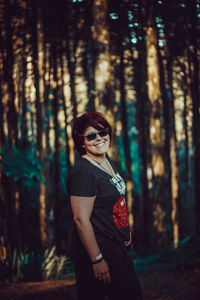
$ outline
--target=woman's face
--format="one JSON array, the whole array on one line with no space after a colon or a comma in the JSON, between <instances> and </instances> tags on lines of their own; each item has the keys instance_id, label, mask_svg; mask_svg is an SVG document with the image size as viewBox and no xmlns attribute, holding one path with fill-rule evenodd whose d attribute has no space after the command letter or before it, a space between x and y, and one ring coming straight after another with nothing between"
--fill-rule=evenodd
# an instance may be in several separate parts
<instances>
[{"instance_id":1,"label":"woman's face","mask_svg":"<svg viewBox=\"0 0 200 300\"><path fill-rule=\"evenodd\" d=\"M110 145L110 137L107 131L106 133L104 128L102 128L102 131L100 131L91 126L88 126L84 133L84 146L86 153L86 154L96 156L105 156L106 152L107 152ZM95 133L100 133L98 134L95 135ZM94 135L90 135L93 134L94 134Z\"/></svg>"}]
</instances>

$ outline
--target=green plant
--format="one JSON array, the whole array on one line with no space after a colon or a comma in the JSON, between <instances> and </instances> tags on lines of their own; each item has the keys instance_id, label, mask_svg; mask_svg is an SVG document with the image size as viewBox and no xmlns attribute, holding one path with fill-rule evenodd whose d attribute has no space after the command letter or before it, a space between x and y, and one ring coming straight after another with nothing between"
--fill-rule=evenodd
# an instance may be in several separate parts
<instances>
[{"instance_id":1,"label":"green plant","mask_svg":"<svg viewBox=\"0 0 200 300\"><path fill-rule=\"evenodd\" d=\"M26 178L30 179L35 180L35 179L43 183L45 183L41 175L42 165L38 158L37 159L36 153L33 146L28 148L27 149L25 153L23 152L15 146L14 145L9 147L7 146L3 146L2 150L0 153L1 157L0 164L0 171L8 176L12 176L14 178L14 182L22 178Z\"/></svg>"},{"instance_id":2,"label":"green plant","mask_svg":"<svg viewBox=\"0 0 200 300\"><path fill-rule=\"evenodd\" d=\"M65 275L73 272L73 268L71 264L71 263L67 257L67 256L62 255L60 256L56 255L56 248L55 246L50 250L46 249L45 255L46 257L42 265L42 270L43 268L42 275L45 280L56 278L54 279L60 279L64 277Z\"/></svg>"}]
</instances>

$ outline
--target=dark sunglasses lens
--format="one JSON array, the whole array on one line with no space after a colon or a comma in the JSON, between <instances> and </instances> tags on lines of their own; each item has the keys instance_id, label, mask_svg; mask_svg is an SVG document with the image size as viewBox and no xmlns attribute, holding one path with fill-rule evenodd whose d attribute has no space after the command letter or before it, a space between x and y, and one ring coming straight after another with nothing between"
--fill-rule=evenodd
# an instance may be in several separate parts
<instances>
[{"instance_id":1,"label":"dark sunglasses lens","mask_svg":"<svg viewBox=\"0 0 200 300\"><path fill-rule=\"evenodd\" d=\"M108 129L104 129L106 130L102 130L96 133L92 133L87 135L86 137L88 141L92 141L92 140L96 139L97 134L101 137L103 137L107 135L108 133Z\"/></svg>"},{"instance_id":2,"label":"dark sunglasses lens","mask_svg":"<svg viewBox=\"0 0 200 300\"><path fill-rule=\"evenodd\" d=\"M102 137L106 136L108 133L108 131L107 130L103 130L99 132L99 135Z\"/></svg>"},{"instance_id":3,"label":"dark sunglasses lens","mask_svg":"<svg viewBox=\"0 0 200 300\"><path fill-rule=\"evenodd\" d=\"M96 133L90 133L92 134L88 134L86 137L88 141L94 140L96 137Z\"/></svg>"}]
</instances>

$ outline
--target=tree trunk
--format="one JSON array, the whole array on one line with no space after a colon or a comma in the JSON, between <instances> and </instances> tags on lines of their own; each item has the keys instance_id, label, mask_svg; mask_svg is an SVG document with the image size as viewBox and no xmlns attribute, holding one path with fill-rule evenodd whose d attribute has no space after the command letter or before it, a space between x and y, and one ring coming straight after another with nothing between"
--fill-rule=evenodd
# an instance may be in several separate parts
<instances>
[{"instance_id":1,"label":"tree trunk","mask_svg":"<svg viewBox=\"0 0 200 300\"><path fill-rule=\"evenodd\" d=\"M67 129L68 125L67 116L67 110L66 105L64 91L63 93L64 85L64 66L63 64L64 56L62 44L60 46L60 51L61 69L62 87L62 100L64 115L65 128L66 146L66 156L67 168L70 169L72 164L71 165L70 156L69 137L68 134Z\"/></svg>"},{"instance_id":2,"label":"tree trunk","mask_svg":"<svg viewBox=\"0 0 200 300\"><path fill-rule=\"evenodd\" d=\"M39 9L38 0L31 0L32 12L32 49L34 80L35 89L36 97L35 103L36 109L36 131L38 155L39 159L43 162L45 155L45 149L46 145L44 145L45 138L44 134L43 121L44 111L43 98L43 94L41 89L42 85L42 76L43 68L41 59L38 54L41 50L42 53L41 44L42 44L41 39L41 31L38 30L41 28L40 14ZM38 224L40 232L40 236L41 242L40 240L41 247L45 247L46 237L46 214L45 191L45 185L40 182L39 193L39 198L40 208L38 212L40 220L40 224ZM42 170L43 175L44 177L44 173Z\"/></svg>"},{"instance_id":3,"label":"tree trunk","mask_svg":"<svg viewBox=\"0 0 200 300\"><path fill-rule=\"evenodd\" d=\"M75 82L75 77L76 59L75 53L74 51L76 50L76 46L73 46L75 47L70 46L72 42L69 36L68 37L66 49L66 53L68 65L68 69L70 76L71 97L70 101L72 106L73 120L77 115L77 103L76 99ZM75 41L75 36L73 42L76 45L77 41ZM74 31L73 34L74 36ZM72 30L74 30L73 28Z\"/></svg>"},{"instance_id":4,"label":"tree trunk","mask_svg":"<svg viewBox=\"0 0 200 300\"><path fill-rule=\"evenodd\" d=\"M4 115L4 109L3 100L2 85L0 85L0 121L1 119L0 126L0 151L2 150L2 146L5 145L5 140L4 123L5 122ZM2 71L1 69L0 72L0 82L3 82L2 73L1 75ZM0 38L0 46L1 44L1 36ZM2 56L0 59L1 60Z\"/></svg>"},{"instance_id":5,"label":"tree trunk","mask_svg":"<svg viewBox=\"0 0 200 300\"><path fill-rule=\"evenodd\" d=\"M197 33L198 26L197 5L197 1L192 0L189 2L187 2L187 6L190 18L190 22L192 30L192 34L190 35L191 41L193 48L189 53L191 60L193 64L192 69L191 86L191 90L193 106L193 120L194 118L193 127L193 139L194 161L194 175L195 173L194 180L195 195L196 209L195 207L196 215L196 233L199 237L200 233L200 176L200 134L199 136L200 128L200 103L199 80L199 69L198 50L198 46L197 42L198 32Z\"/></svg>"},{"instance_id":6,"label":"tree trunk","mask_svg":"<svg viewBox=\"0 0 200 300\"><path fill-rule=\"evenodd\" d=\"M152 170L153 178L152 183L151 196L153 200L153 222L154 226L153 231L153 248L165 247L167 239L166 238L166 225L164 215L165 215L164 210L163 192L164 186L164 172L163 149L163 144L162 127L163 123L162 114L162 106L160 89L159 74L159 65L157 49L157 39L155 30L155 26L152 14L152 11L148 19L147 38L147 63L148 85L149 108L150 110L150 136L152 148L151 155L152 153Z\"/></svg>"},{"instance_id":7,"label":"tree trunk","mask_svg":"<svg viewBox=\"0 0 200 300\"><path fill-rule=\"evenodd\" d=\"M165 188L163 196L164 205L165 209L165 213L166 235L166 243L167 247L173 246L174 236L173 232L175 229L172 223L171 215L172 213L172 185L174 184L172 181L172 169L170 155L170 150L171 128L171 120L170 107L173 100L169 95L169 93L167 93L165 79L165 74L166 70L164 69L162 57L158 47L159 70L160 77L160 86L162 97L163 113L165 133L165 140L163 150L165 170L164 175L164 184ZM170 84L168 81L168 87Z\"/></svg>"},{"instance_id":8,"label":"tree trunk","mask_svg":"<svg viewBox=\"0 0 200 300\"><path fill-rule=\"evenodd\" d=\"M5 48L6 58L3 65L4 69L4 77L8 87L7 92L8 90L9 97L8 95L9 103L7 103L8 110L7 114L8 130L8 136L9 144L12 145L17 145L18 137L17 115L15 105L14 103L15 99L15 92L13 78L13 74L14 58L13 51L12 38L13 34L11 24L12 24L11 19L11 1L9 0L4 0L5 16Z\"/></svg>"},{"instance_id":9,"label":"tree trunk","mask_svg":"<svg viewBox=\"0 0 200 300\"><path fill-rule=\"evenodd\" d=\"M137 120L138 136L140 156L141 161L140 164L140 177L141 187L140 194L141 194L139 198L134 199L134 237L136 240L136 245L138 249L150 249L153 244L153 232L152 201L151 196L149 192L148 185L147 171L150 167L151 157L150 151L149 128L148 105L148 98L146 82L147 82L147 69L145 57L146 57L146 48L145 44L144 39L138 43L139 57L134 61L135 73L134 79L135 85L137 104Z\"/></svg>"},{"instance_id":10,"label":"tree trunk","mask_svg":"<svg viewBox=\"0 0 200 300\"><path fill-rule=\"evenodd\" d=\"M172 220L174 227L174 242L176 247L178 244L180 233L180 228L179 226L181 222L180 220L181 208L181 201L179 191L180 187L179 178L179 173L178 169L179 165L178 158L178 150L176 133L175 122L175 121L174 98L172 84L173 83L172 78L172 65L170 59L168 59L167 64L167 69L168 87L167 91L168 97L168 102L170 103L169 108L171 128L170 147L171 170L172 172L171 182L172 192Z\"/></svg>"},{"instance_id":11,"label":"tree trunk","mask_svg":"<svg viewBox=\"0 0 200 300\"><path fill-rule=\"evenodd\" d=\"M85 20L87 28L86 36L86 40L84 56L84 68L85 76L87 80L87 86L88 102L86 107L86 111L94 111L95 109L95 96L96 92L95 87L95 82L94 78L95 78L94 74L95 60L95 56L94 45L91 32L92 20L92 11L90 3L87 2L87 7L86 11Z\"/></svg>"},{"instance_id":12,"label":"tree trunk","mask_svg":"<svg viewBox=\"0 0 200 300\"><path fill-rule=\"evenodd\" d=\"M54 186L55 184L54 191L54 220L55 230L54 232L55 242L58 253L60 253L61 249L61 235L60 226L61 208L61 204L60 193L61 195L60 186L60 161L59 154L60 150L59 139L60 135L59 130L58 111L59 111L58 87L57 62L58 64L57 55L57 46L55 43L52 48L53 64L53 68L54 72L53 73L54 81L56 84L56 86L53 92L54 97L53 102L53 108L54 124L55 136L55 140L54 169Z\"/></svg>"},{"instance_id":13,"label":"tree trunk","mask_svg":"<svg viewBox=\"0 0 200 300\"><path fill-rule=\"evenodd\" d=\"M128 124L127 117L126 98L125 86L124 73L124 55L123 50L121 47L120 56L120 93L121 113L121 121L123 125L122 130L123 128L123 141L124 147L125 159L127 174L127 178L128 180L132 180L131 166L130 147L130 143L128 133Z\"/></svg>"}]
</instances>

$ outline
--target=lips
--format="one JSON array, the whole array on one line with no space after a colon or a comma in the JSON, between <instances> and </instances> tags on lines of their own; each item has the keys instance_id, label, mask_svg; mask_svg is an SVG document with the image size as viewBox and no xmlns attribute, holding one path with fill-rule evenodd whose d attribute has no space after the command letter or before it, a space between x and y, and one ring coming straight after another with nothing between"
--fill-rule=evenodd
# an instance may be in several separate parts
<instances>
[{"instance_id":1,"label":"lips","mask_svg":"<svg viewBox=\"0 0 200 300\"><path fill-rule=\"evenodd\" d=\"M101 142L101 143L94 145L97 146L101 146L105 144L105 142Z\"/></svg>"}]
</instances>

